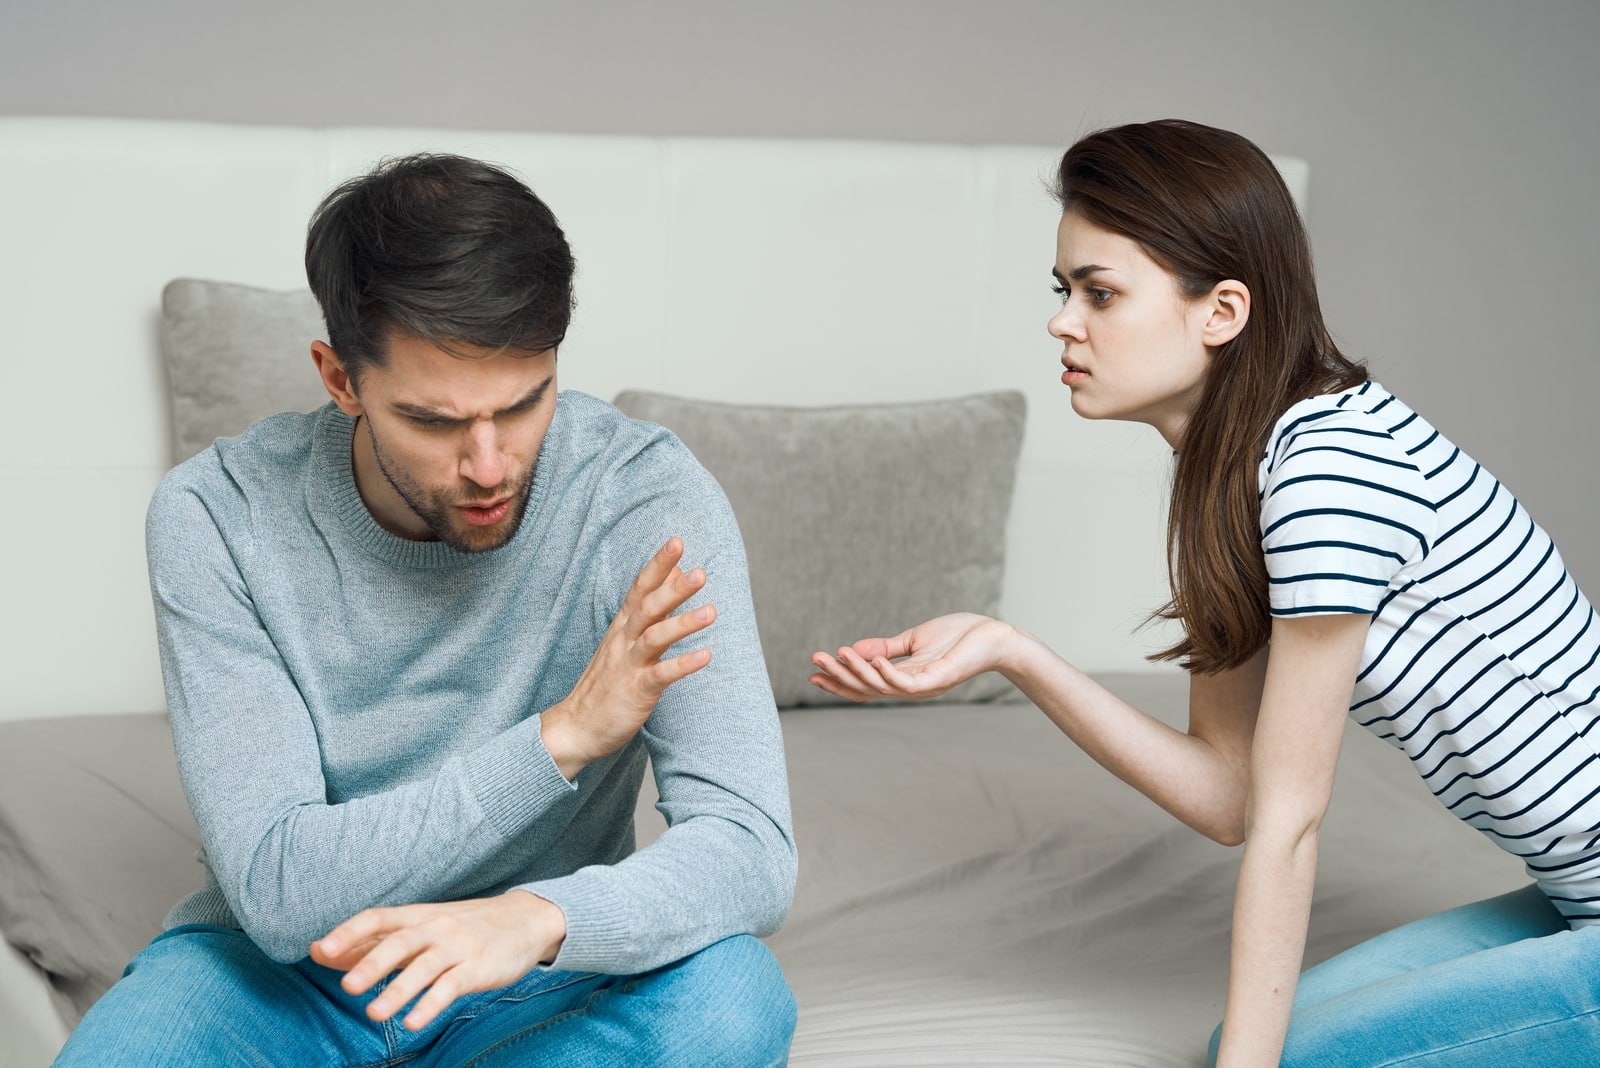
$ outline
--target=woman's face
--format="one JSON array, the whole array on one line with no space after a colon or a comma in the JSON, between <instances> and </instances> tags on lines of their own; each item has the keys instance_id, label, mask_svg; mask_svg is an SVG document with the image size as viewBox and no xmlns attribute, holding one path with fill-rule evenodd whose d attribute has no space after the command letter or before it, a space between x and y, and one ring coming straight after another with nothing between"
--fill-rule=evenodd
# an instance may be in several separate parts
<instances>
[{"instance_id":1,"label":"woman's face","mask_svg":"<svg viewBox=\"0 0 1600 1068\"><path fill-rule=\"evenodd\" d=\"M1071 389L1073 410L1085 418L1134 420L1153 425L1176 450L1189 413L1197 402L1210 358L1204 331L1213 311L1205 299L1190 300L1181 293L1176 278L1153 260L1131 239L1101 228L1070 211L1063 215L1058 228L1055 276L1063 307L1047 324L1050 334L1064 342L1062 382Z\"/></svg>"}]
</instances>

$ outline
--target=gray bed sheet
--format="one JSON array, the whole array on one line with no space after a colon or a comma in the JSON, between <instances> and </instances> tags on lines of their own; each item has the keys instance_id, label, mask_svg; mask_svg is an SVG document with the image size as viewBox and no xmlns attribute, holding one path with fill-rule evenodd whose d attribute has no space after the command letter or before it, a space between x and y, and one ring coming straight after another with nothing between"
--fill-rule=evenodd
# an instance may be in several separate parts
<instances>
[{"instance_id":1,"label":"gray bed sheet","mask_svg":"<svg viewBox=\"0 0 1600 1068\"><path fill-rule=\"evenodd\" d=\"M1031 705L803 709L783 715L802 868L793 912L771 944L798 995L800 1018L791 1064L842 1066L1027 1065L1198 1066L1223 1006L1233 886L1240 853L1194 833L1088 759ZM1342 756L1333 805L1323 829L1308 965L1419 916L1527 885L1519 863L1442 810L1399 753L1352 724ZM1187 682L1181 675L1104 677L1122 697L1179 727L1186 722Z\"/></svg>"},{"instance_id":2,"label":"gray bed sheet","mask_svg":"<svg viewBox=\"0 0 1600 1068\"><path fill-rule=\"evenodd\" d=\"M797 1065L1001 1065L1188 1066L1202 1063L1205 1042L1221 1011L1236 851L1203 840L1092 763L1030 705L801 708L782 714L801 863L795 903L786 926L770 941L797 995L801 1016L790 1062ZM0 924L9 940L52 971L56 1000L69 1024L154 932L169 905L199 881L193 826L179 787L165 720L153 715L0 725ZM1308 958L1312 963L1400 922L1526 884L1519 864L1446 814L1417 781L1402 755L1352 727L1324 835ZM1187 684L1178 676L1106 677L1113 690L1174 724L1182 724ZM648 778L637 816L642 844L660 832Z\"/></svg>"}]
</instances>

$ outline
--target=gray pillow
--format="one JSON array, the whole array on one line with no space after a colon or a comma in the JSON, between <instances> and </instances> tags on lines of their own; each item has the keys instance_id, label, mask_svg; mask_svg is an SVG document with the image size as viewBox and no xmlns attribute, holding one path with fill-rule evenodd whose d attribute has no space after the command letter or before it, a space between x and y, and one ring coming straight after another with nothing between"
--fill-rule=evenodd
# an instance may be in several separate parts
<instances>
[{"instance_id":1,"label":"gray pillow","mask_svg":"<svg viewBox=\"0 0 1600 1068\"><path fill-rule=\"evenodd\" d=\"M935 615L964 610L996 615L1001 595L1005 534L1025 420L1025 399L1019 392L999 392L933 402L821 408L750 406L701 401L627 390L613 402L626 415L665 426L676 434L719 482L729 498L744 537L765 658L778 707L837 703L837 699L809 684L810 655L863 637L892 635ZM990 673L956 689L943 699L967 703L1015 694L1003 679Z\"/></svg>"},{"instance_id":2,"label":"gray pillow","mask_svg":"<svg viewBox=\"0 0 1600 1068\"><path fill-rule=\"evenodd\" d=\"M200 887L205 874L195 858L200 838L182 791L166 716L150 713L0 722L0 934L48 975L61 1017L71 1026L120 975L124 967L160 930L165 914L182 898Z\"/></svg>"},{"instance_id":3,"label":"gray pillow","mask_svg":"<svg viewBox=\"0 0 1600 1068\"><path fill-rule=\"evenodd\" d=\"M207 448L218 437L237 435L256 420L284 411L312 411L329 400L310 357L310 341L325 337L322 314L308 290L281 292L241 285L179 278L163 289L163 340L172 398L174 464Z\"/></svg>"}]
</instances>

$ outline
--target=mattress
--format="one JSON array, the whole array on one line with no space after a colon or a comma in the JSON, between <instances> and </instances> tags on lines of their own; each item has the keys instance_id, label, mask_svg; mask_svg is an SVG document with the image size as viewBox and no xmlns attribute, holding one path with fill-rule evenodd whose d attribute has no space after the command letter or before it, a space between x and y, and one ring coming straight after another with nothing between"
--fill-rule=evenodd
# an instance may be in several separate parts
<instances>
[{"instance_id":1,"label":"mattress","mask_svg":"<svg viewBox=\"0 0 1600 1068\"><path fill-rule=\"evenodd\" d=\"M784 928L769 940L797 996L801 1012L790 1063L798 1065L1002 1065L1197 1066L1222 1009L1232 888L1239 854L1191 832L1090 761L1029 704L800 708L782 713L801 866L794 907ZM49 976L30 964L35 1006L52 1000L69 1023L155 930L165 909L197 880L194 832L178 784L164 719L151 715L7 724L0 756L0 920L9 939L32 958L74 974ZM1352 727L1324 834L1307 963L1418 916L1525 885L1519 864L1440 809L1396 751ZM1151 674L1105 679L1120 694L1174 724L1182 723L1186 688L1181 676ZM642 844L662 827L648 778L637 813ZM7 1010L26 1003L14 967L0 990ZM82 936L69 965L59 955L63 932ZM70 811L42 802L47 793L79 799ZM0 1063L31 1064L10 1058L0 1035ZM41 921L38 904L48 901L55 914Z\"/></svg>"}]
</instances>

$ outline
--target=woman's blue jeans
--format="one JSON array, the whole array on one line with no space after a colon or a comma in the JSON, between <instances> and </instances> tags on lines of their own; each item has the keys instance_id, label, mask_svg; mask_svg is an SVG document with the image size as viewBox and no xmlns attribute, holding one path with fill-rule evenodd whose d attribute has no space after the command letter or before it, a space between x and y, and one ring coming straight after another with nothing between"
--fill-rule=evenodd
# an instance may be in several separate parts
<instances>
[{"instance_id":1,"label":"woman's blue jeans","mask_svg":"<svg viewBox=\"0 0 1600 1068\"><path fill-rule=\"evenodd\" d=\"M675 963L635 977L537 969L510 987L461 998L424 1030L412 1033L393 1020L382 1024L369 1020L363 1010L378 990L353 998L338 985L342 974L305 960L290 966L273 962L239 930L187 925L162 934L134 959L120 980L86 1015L57 1060L57 1066L155 1066L270 1065L296 1068L406 1066L410 1068L485 1068L507 1066L723 1065L732 1068L785 1064L796 1018L794 999L772 954L749 935L729 938Z\"/></svg>"},{"instance_id":2,"label":"woman's blue jeans","mask_svg":"<svg viewBox=\"0 0 1600 1068\"><path fill-rule=\"evenodd\" d=\"M1431 916L1380 935L1308 970L1300 980L1281 1064L1285 1068L1371 1068L1402 1065L1408 1068L1489 1068L1600 1065L1600 925L1572 930L1536 886ZM1214 1065L1220 1031L1212 1036L1210 1059Z\"/></svg>"}]
</instances>

